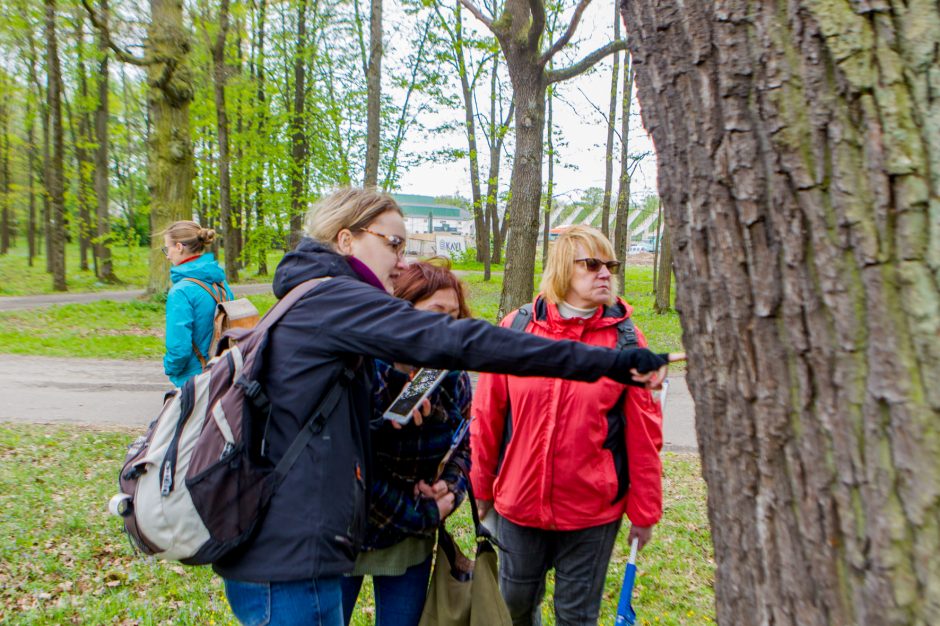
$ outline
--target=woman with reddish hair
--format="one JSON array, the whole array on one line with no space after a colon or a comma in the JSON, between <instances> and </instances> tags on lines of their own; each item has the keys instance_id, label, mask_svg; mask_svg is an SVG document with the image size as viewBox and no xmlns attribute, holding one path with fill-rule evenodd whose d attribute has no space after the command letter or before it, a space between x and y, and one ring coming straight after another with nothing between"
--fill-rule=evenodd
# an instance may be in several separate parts
<instances>
[{"instance_id":1,"label":"woman with reddish hair","mask_svg":"<svg viewBox=\"0 0 940 626\"><path fill-rule=\"evenodd\" d=\"M371 427L374 462L369 514L365 540L352 575L345 577L342 584L345 622L349 624L365 574L373 576L377 626L417 626L423 609L430 574L436 529L464 498L470 457L467 437L460 443L437 477L439 465L451 446L454 436L469 417L472 390L469 377L465 371L450 371L429 398L430 406L423 417L402 426L381 418L415 370L412 366L375 359L376 371L373 381L375 412ZM446 258L412 264L402 271L395 283L394 295L413 304L415 309L447 314L456 319L470 317L462 283L448 268Z\"/></svg>"}]
</instances>

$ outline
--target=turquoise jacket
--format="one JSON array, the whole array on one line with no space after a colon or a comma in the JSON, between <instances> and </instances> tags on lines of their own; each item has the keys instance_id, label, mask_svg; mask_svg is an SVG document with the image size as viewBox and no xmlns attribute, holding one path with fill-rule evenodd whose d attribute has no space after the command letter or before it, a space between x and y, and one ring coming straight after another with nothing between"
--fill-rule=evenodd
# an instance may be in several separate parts
<instances>
[{"instance_id":1,"label":"turquoise jacket","mask_svg":"<svg viewBox=\"0 0 940 626\"><path fill-rule=\"evenodd\" d=\"M206 253L194 260L171 267L170 274L173 284L168 293L166 305L166 354L164 358L164 371L175 386L180 387L190 378L203 370L193 348L194 341L203 355L207 355L212 337L216 302L201 286L183 278L194 278L208 284L222 283L229 299L233 298L231 290L226 282L223 268L216 262L212 253Z\"/></svg>"}]
</instances>

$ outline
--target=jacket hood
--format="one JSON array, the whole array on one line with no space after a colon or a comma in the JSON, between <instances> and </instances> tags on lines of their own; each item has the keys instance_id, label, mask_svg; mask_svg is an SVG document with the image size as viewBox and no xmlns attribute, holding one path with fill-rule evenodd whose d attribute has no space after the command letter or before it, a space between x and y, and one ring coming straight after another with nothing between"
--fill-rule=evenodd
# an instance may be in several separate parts
<instances>
[{"instance_id":1,"label":"jacket hood","mask_svg":"<svg viewBox=\"0 0 940 626\"><path fill-rule=\"evenodd\" d=\"M589 328L598 329L616 325L624 319L631 317L633 309L622 298L618 297L614 304L601 307L593 316L585 321ZM534 323L550 329L557 328L569 324L578 324L581 320L570 320L562 318L556 304L539 295L533 305L534 315Z\"/></svg>"},{"instance_id":2,"label":"jacket hood","mask_svg":"<svg viewBox=\"0 0 940 626\"><path fill-rule=\"evenodd\" d=\"M171 267L170 272L171 280L174 284L185 278L194 278L201 281L209 283L222 283L225 279L225 274L223 269L215 260L213 253L206 253L191 261Z\"/></svg>"},{"instance_id":3,"label":"jacket hood","mask_svg":"<svg viewBox=\"0 0 940 626\"><path fill-rule=\"evenodd\" d=\"M358 275L354 272L344 257L325 244L310 238L304 237L296 248L285 255L276 269L273 284L274 295L278 298L282 298L292 289L298 285L310 279L328 276L334 277L347 276L358 279Z\"/></svg>"}]
</instances>

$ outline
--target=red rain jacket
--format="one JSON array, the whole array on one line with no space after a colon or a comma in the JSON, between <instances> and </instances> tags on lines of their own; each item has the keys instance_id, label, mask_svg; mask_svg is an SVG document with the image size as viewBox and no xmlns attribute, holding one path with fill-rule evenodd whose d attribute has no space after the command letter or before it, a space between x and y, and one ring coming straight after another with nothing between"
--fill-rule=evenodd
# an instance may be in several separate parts
<instances>
[{"instance_id":1,"label":"red rain jacket","mask_svg":"<svg viewBox=\"0 0 940 626\"><path fill-rule=\"evenodd\" d=\"M662 513L661 463L662 417L660 406L648 390L602 378L594 382L580 382L551 378L484 374L480 375L471 408L475 421L471 424L472 482L476 498L495 501L496 512L518 525L551 530L577 530L612 522L626 513L632 524L645 527L657 523ZM601 308L589 319L562 319L555 304L542 300L533 305L533 319L526 332L549 338L577 340L592 345L615 347L618 322L632 314L632 308L620 298L614 306ZM511 414L511 435L500 465L499 459L508 410ZM501 326L510 327L515 311L502 320ZM646 339L637 328L639 346L646 347Z\"/></svg>"}]
</instances>

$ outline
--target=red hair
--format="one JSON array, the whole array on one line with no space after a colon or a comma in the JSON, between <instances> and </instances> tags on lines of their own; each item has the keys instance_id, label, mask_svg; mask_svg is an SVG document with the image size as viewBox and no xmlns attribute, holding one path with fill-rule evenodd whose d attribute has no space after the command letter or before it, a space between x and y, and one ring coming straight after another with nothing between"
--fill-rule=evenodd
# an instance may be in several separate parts
<instances>
[{"instance_id":1,"label":"red hair","mask_svg":"<svg viewBox=\"0 0 940 626\"><path fill-rule=\"evenodd\" d=\"M456 293L458 301L458 318L465 318L470 317L470 311L466 301L464 285L449 268L449 261L443 257L433 257L429 260L411 263L400 275L396 281L394 295L413 304L430 297L438 291L445 289L453 289Z\"/></svg>"}]
</instances>

